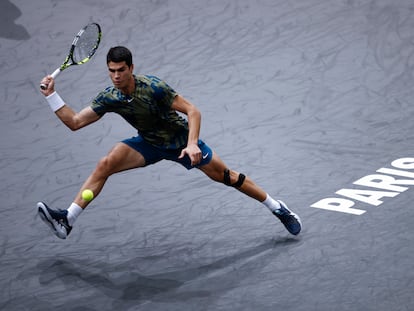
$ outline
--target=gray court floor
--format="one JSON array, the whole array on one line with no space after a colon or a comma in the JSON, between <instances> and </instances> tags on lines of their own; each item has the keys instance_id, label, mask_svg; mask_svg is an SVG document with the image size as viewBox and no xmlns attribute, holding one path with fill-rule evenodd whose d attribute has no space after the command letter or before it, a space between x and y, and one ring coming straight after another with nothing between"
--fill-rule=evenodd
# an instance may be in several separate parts
<instances>
[{"instance_id":1,"label":"gray court floor","mask_svg":"<svg viewBox=\"0 0 414 311\"><path fill-rule=\"evenodd\" d=\"M271 0L209 1L169 0L79 0L65 1L43 0L3 0L0 4L0 130L1 207L0 212L0 310L219 310L414 310L414 208L413 168L407 164L414 155L414 75L414 3L409 0L303 0L287 1ZM136 134L119 116L109 115L90 127L74 133L63 126L50 110L38 89L41 78L61 64L75 32L90 20L100 23L103 30L103 40L95 58L84 66L67 70L57 78L57 91L76 110L81 110L104 87L111 84L106 72L105 55L110 46L126 45L134 52L136 72L159 76L200 108L203 116L201 136L230 167L247 174L273 196L284 200L302 217L304 229L300 236L292 237L265 207L232 189L213 183L196 170L188 172L176 164L165 162L144 169L122 173L110 179L103 192L79 218L69 238L63 242L52 235L36 216L35 203L42 200L55 208L67 208L81 185L100 159L118 141ZM356 181L374 174L381 168L400 170L398 191L358 185ZM359 215L313 207L326 198L342 199L364 213ZM354 194L354 198L338 195L341 189ZM378 205L364 202L362 198L381 201Z\"/></svg>"}]
</instances>

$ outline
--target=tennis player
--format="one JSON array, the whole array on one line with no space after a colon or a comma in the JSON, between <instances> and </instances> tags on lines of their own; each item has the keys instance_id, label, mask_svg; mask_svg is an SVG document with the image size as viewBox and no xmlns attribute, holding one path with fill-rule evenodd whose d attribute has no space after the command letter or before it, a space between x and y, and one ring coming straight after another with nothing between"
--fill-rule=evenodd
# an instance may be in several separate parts
<instances>
[{"instance_id":1,"label":"tennis player","mask_svg":"<svg viewBox=\"0 0 414 311\"><path fill-rule=\"evenodd\" d=\"M289 209L282 201L274 199L245 175L229 168L209 146L199 138L201 115L197 107L176 92L164 81L154 76L144 75L134 75L134 66L131 53L126 47L118 46L110 49L107 55L107 66L113 85L106 88L97 95L89 106L77 113L68 106L54 89L54 80L49 74L40 81L48 87L41 91L51 108L62 122L73 131L80 129L98 120L107 113L112 112L119 114L138 131L138 135L124 140L116 144L108 154L99 161L95 169L86 180L71 204L65 211L52 209L42 202L37 203L38 212L42 219L52 230L57 237L64 239L69 235L77 218L90 202L82 198L82 190L91 189L95 198L99 195L107 179L113 174L123 171L152 165L164 159L178 162L187 169L198 168L213 180L235 188L250 197L264 204L282 223L291 234L296 235L301 231L301 222L299 217ZM185 114L186 118L181 116L178 112Z\"/></svg>"}]
</instances>

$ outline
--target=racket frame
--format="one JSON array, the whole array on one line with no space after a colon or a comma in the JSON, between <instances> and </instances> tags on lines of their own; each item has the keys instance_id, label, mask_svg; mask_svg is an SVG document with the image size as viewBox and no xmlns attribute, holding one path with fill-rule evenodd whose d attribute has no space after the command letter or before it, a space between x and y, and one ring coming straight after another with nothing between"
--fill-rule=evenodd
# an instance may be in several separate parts
<instances>
[{"instance_id":1,"label":"racket frame","mask_svg":"<svg viewBox=\"0 0 414 311\"><path fill-rule=\"evenodd\" d=\"M101 28L99 24L93 22L83 27L77 34L74 38L72 42L71 47L67 56L61 66L54 71L50 76L54 79L64 70L73 65L80 65L88 62L95 53L100 43L102 35ZM78 40L88 27L92 26L92 25L96 26L98 30L98 36L94 46L90 52L89 52L88 56L78 62L74 62L73 56ZM41 83L40 88L44 90L47 89L47 85Z\"/></svg>"}]
</instances>

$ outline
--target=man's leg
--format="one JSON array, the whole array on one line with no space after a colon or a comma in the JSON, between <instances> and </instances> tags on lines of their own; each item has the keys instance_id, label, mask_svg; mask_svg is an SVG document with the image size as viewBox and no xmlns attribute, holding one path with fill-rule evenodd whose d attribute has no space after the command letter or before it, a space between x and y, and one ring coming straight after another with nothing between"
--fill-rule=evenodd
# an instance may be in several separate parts
<instances>
[{"instance_id":1,"label":"man's leg","mask_svg":"<svg viewBox=\"0 0 414 311\"><path fill-rule=\"evenodd\" d=\"M82 199L81 194L83 190L88 189L92 190L95 198L99 195L108 177L116 173L135 168L143 167L145 164L145 160L141 154L124 143L118 143L108 154L99 161L95 169L85 182L76 196L74 202L84 209L90 202Z\"/></svg>"},{"instance_id":2,"label":"man's leg","mask_svg":"<svg viewBox=\"0 0 414 311\"><path fill-rule=\"evenodd\" d=\"M257 185L247 176L233 170L228 169L224 162L219 158L217 154L213 153L213 157L209 163L198 168L213 180L235 188L243 193L267 206L276 217L280 219L290 233L296 235L301 231L301 223L300 219L296 214L289 210L285 203L279 200L275 200L261 188Z\"/></svg>"},{"instance_id":3,"label":"man's leg","mask_svg":"<svg viewBox=\"0 0 414 311\"><path fill-rule=\"evenodd\" d=\"M41 202L37 203L39 215L46 224L50 226L54 233L60 238L65 239L70 232L74 222L83 209L85 209L90 202L82 199L81 194L83 190L88 189L92 190L95 198L99 195L108 177L119 172L135 168L142 167L145 165L145 159L140 153L127 145L123 143L118 143L106 156L99 161L95 169L82 186L68 210L60 210L58 211L48 208L45 203Z\"/></svg>"},{"instance_id":4,"label":"man's leg","mask_svg":"<svg viewBox=\"0 0 414 311\"><path fill-rule=\"evenodd\" d=\"M216 182L225 183L225 172L228 168L215 152L213 154L212 160L206 165L200 167L201 172L202 171L209 177ZM245 178L241 186L236 188L243 193L261 202L265 201L267 195L265 191L258 186L246 175ZM233 170L229 170L229 182L233 185L237 183L239 179L240 173Z\"/></svg>"}]
</instances>

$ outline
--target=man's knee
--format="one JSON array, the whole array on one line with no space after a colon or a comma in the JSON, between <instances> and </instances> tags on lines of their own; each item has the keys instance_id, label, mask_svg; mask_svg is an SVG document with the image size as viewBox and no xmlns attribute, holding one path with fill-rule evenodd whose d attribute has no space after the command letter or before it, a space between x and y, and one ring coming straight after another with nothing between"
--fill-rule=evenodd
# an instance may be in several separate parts
<instances>
[{"instance_id":1,"label":"man's knee","mask_svg":"<svg viewBox=\"0 0 414 311\"><path fill-rule=\"evenodd\" d=\"M241 173L236 173L238 174L237 179L235 182L232 182L231 177L231 173L229 169L225 169L224 172L224 174L223 181L225 185L230 186L236 188L240 188L243 184L245 180L246 176L245 175Z\"/></svg>"},{"instance_id":2,"label":"man's knee","mask_svg":"<svg viewBox=\"0 0 414 311\"><path fill-rule=\"evenodd\" d=\"M107 155L102 158L99 161L96 168L95 172L101 175L108 176L112 174L112 172L114 165L114 161L111 157L110 155Z\"/></svg>"}]
</instances>

